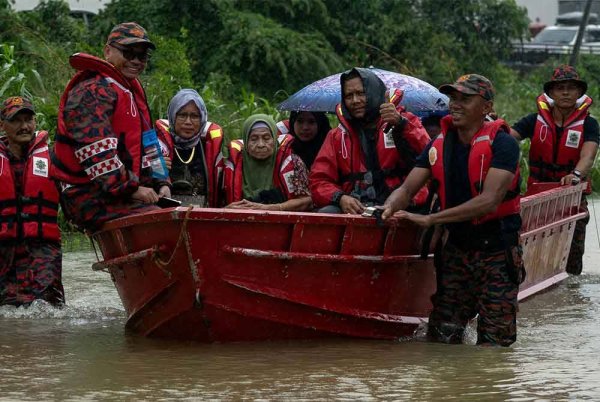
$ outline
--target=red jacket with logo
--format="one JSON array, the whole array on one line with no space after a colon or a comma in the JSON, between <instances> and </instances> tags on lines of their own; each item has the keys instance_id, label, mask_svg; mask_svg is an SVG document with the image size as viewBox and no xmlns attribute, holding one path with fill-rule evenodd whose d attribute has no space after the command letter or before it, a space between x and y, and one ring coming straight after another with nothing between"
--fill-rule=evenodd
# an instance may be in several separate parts
<instances>
[{"instance_id":1,"label":"red jacket with logo","mask_svg":"<svg viewBox=\"0 0 600 402\"><path fill-rule=\"evenodd\" d=\"M48 132L42 131L37 133L29 148L21 185L21 194L16 194L16 184L5 143L0 140L0 241L29 239L36 238L51 241L60 241L60 233L57 222L57 216L59 197L57 189L53 180L49 178L50 159L47 144Z\"/></svg>"},{"instance_id":2,"label":"red jacket with logo","mask_svg":"<svg viewBox=\"0 0 600 402\"><path fill-rule=\"evenodd\" d=\"M510 129L504 120L499 119L492 122L485 122L481 129L472 137L468 160L468 171L472 197L479 195L483 190L483 186L492 161L492 144L497 133L502 130L508 133ZM429 157L433 179L437 184L437 191L442 209L446 209L446 193L447 181L446 170L453 168L447 165L448 161L444 160L445 151L444 147L445 137L450 129L452 120L451 116L446 116L441 121L442 133L436 137L429 151ZM520 213L519 179L519 166L505 198L495 211L477 219L472 223L477 224L511 215Z\"/></svg>"},{"instance_id":3,"label":"red jacket with logo","mask_svg":"<svg viewBox=\"0 0 600 402\"><path fill-rule=\"evenodd\" d=\"M589 115L589 109L593 100L585 94L577 101L577 108L565 121L563 125L563 133L561 137L557 137L556 126L552 113L552 109L554 101L544 93L537 98L538 114L529 152L529 160L530 172L528 183L538 182L559 181L564 176L572 172L579 160L581 151L584 141L584 135L583 130L585 118ZM587 188L591 193L591 186Z\"/></svg>"},{"instance_id":4,"label":"red jacket with logo","mask_svg":"<svg viewBox=\"0 0 600 402\"><path fill-rule=\"evenodd\" d=\"M205 157L206 163L208 186L208 203L209 207L218 207L222 206L222 201L220 198L224 161L222 151L223 134L222 129L218 124L210 122L206 122L201 134L201 139ZM173 160L175 155L173 138L169 130L169 124L168 120L160 119L155 124L159 141L163 155Z\"/></svg>"},{"instance_id":5,"label":"red jacket with logo","mask_svg":"<svg viewBox=\"0 0 600 402\"><path fill-rule=\"evenodd\" d=\"M366 163L359 136L342 114L341 105L337 105L336 110L340 124L329 132L322 147L313 164L310 173L310 185L313 201L316 207L323 207L332 203L335 195L340 192L348 195L354 190L356 185L364 187L369 185L364 180L363 174L367 172ZM387 124L380 119L377 123L376 144L376 149L379 165L385 177L385 184L390 192L401 185L413 166L409 164L399 155L391 135L386 134ZM416 155L420 154L430 140L418 117L409 112L405 112L399 104L403 93L397 89L392 99L401 115L408 121L402 134L407 144ZM426 188L422 188L413 201L419 205L426 201L428 192Z\"/></svg>"}]
</instances>

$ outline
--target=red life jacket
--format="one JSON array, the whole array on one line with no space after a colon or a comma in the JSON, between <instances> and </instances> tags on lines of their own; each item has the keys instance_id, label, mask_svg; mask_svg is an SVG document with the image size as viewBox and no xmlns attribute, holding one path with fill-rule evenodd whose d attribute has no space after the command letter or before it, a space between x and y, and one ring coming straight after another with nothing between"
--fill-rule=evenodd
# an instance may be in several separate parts
<instances>
[{"instance_id":1,"label":"red life jacket","mask_svg":"<svg viewBox=\"0 0 600 402\"><path fill-rule=\"evenodd\" d=\"M323 147L312 166L310 176L311 190L315 206L322 207L330 203L335 192L341 191L346 194L350 194L354 189L357 183L362 184L368 170L360 141L359 135L343 115L341 104L337 104L336 111L340 124L328 134ZM386 135L387 124L379 119L376 128L376 151L380 169L384 177L384 182L390 192L401 185L414 165L407 163L407 158L399 154L393 139L390 135ZM418 117L404 110L400 103L403 91L396 89L393 94L390 101L395 104L399 113L408 120L404 133L403 138L406 143L405 149L415 158L422 152L430 140ZM414 202L420 205L426 201L428 193L427 188L423 187L415 197ZM334 178L335 183L323 183ZM332 143L333 147L327 147L326 143ZM336 171L329 171L334 165Z\"/></svg>"},{"instance_id":2,"label":"red life jacket","mask_svg":"<svg viewBox=\"0 0 600 402\"><path fill-rule=\"evenodd\" d=\"M151 121L144 91L138 79L128 80L110 63L97 57L82 53L76 53L70 57L70 65L79 71L68 84L60 100L58 115L58 130L56 135L51 174L53 178L69 184L83 184L103 173L102 168L113 168L125 162L125 168L132 171L135 175L140 176L142 165L142 132L151 128ZM113 114L111 124L116 137L104 138L83 147L77 148L77 143L67 129L64 119L64 111L69 93L74 86L83 81L96 76L100 79L106 79L117 94L117 100ZM92 168L86 173L81 164L82 160L108 149L118 149L118 157L101 162L105 165Z\"/></svg>"},{"instance_id":3,"label":"red life jacket","mask_svg":"<svg viewBox=\"0 0 600 402\"><path fill-rule=\"evenodd\" d=\"M219 197L223 171L224 167L224 161L222 151L223 134L222 129L219 125L211 122L206 122L201 134L201 139L206 160L208 187L208 203L209 207L217 207L222 206ZM174 156L174 145L173 138L169 130L169 122L165 119L159 119L155 124L159 141L163 155L173 160Z\"/></svg>"},{"instance_id":4,"label":"red life jacket","mask_svg":"<svg viewBox=\"0 0 600 402\"><path fill-rule=\"evenodd\" d=\"M285 135L290 133L290 126L289 119L285 119L280 121L276 123L277 130L277 134L278 136Z\"/></svg>"},{"instance_id":5,"label":"red life jacket","mask_svg":"<svg viewBox=\"0 0 600 402\"><path fill-rule=\"evenodd\" d=\"M556 133L556 126L552 113L553 100L544 93L537 98L538 115L530 147L529 156L530 175L528 181L528 185L535 182L557 182L564 176L572 172L579 160L581 151L584 141L584 135L583 130L585 118L589 115L589 109L593 100L585 94L577 101L577 108L564 122L563 134L559 139ZM591 193L591 188L588 181L588 188Z\"/></svg>"},{"instance_id":6,"label":"red life jacket","mask_svg":"<svg viewBox=\"0 0 600 402\"><path fill-rule=\"evenodd\" d=\"M229 146L229 159L225 162L224 179L223 181L226 205L243 199L243 140L232 140ZM273 183L275 187L282 192L286 199L293 198L290 190L287 185L286 176L289 172L294 172L294 167L292 162L291 164L292 156L291 143L294 138L290 135L287 135L278 137L279 145L276 157L275 166L273 172Z\"/></svg>"},{"instance_id":7,"label":"red life jacket","mask_svg":"<svg viewBox=\"0 0 600 402\"><path fill-rule=\"evenodd\" d=\"M483 190L483 186L492 161L492 144L497 133L502 130L508 133L510 129L504 120L499 119L491 122L485 121L481 129L472 137L468 160L468 171L472 197L478 196ZM452 117L448 115L441 120L442 133L436 137L429 152L429 158L432 176L437 186L437 191L440 201L441 209L446 209L446 190L447 182L446 169L453 168L447 165L450 161L445 159L445 137L452 128ZM520 209L519 182L519 170L518 165L513 180L505 198L495 211L474 220L473 224L478 224L510 215L519 213Z\"/></svg>"},{"instance_id":8,"label":"red life jacket","mask_svg":"<svg viewBox=\"0 0 600 402\"><path fill-rule=\"evenodd\" d=\"M21 185L22 194L17 195L15 180L5 145L0 141L0 241L29 239L34 238L60 242L60 233L57 221L59 195L53 180L49 178L49 171L50 159L47 142L48 135L47 131L39 131L29 148Z\"/></svg>"}]
</instances>

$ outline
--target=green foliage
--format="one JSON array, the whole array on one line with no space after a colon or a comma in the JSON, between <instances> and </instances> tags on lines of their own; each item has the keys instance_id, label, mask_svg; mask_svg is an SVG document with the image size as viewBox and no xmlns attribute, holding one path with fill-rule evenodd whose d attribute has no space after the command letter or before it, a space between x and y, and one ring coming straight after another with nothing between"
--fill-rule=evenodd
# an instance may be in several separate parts
<instances>
[{"instance_id":1,"label":"green foliage","mask_svg":"<svg viewBox=\"0 0 600 402\"><path fill-rule=\"evenodd\" d=\"M152 39L157 46L157 50L153 52L151 60L142 79L143 84L147 94L148 104L154 115L159 116L166 116L167 109L169 101L178 90L182 88L193 87L190 65L186 56L186 49L184 45L173 39L155 35Z\"/></svg>"},{"instance_id":2,"label":"green foliage","mask_svg":"<svg viewBox=\"0 0 600 402\"><path fill-rule=\"evenodd\" d=\"M164 118L171 98L179 89L188 87L197 89L206 102L210 119L223 127L227 141L239 137L242 122L253 113L267 113L278 119L285 118L274 108L277 103L302 87L320 78L354 66L376 66L416 76L436 85L452 81L461 74L475 72L488 76L495 83L498 94L495 104L497 113L510 123L535 110L535 99L557 63L568 61L556 59L526 73L513 71L499 62L510 50L510 41L526 35L527 15L513 0L267 0L152 0L113 0L88 27L80 20L71 16L64 0L45 0L32 12L16 13L10 8L8 0L0 0L0 98L20 94L30 97L36 106L39 129L54 131L59 100L65 85L73 74L68 62L69 54L80 51L100 56L109 30L120 22L135 21L144 26L157 47L142 79L154 118ZM592 55L582 55L577 67L589 84L589 95L595 98L599 97L600 58ZM594 181L600 189L600 166L593 170ZM528 168L524 158L521 168L526 176ZM522 151L527 154L528 142L523 142Z\"/></svg>"}]
</instances>

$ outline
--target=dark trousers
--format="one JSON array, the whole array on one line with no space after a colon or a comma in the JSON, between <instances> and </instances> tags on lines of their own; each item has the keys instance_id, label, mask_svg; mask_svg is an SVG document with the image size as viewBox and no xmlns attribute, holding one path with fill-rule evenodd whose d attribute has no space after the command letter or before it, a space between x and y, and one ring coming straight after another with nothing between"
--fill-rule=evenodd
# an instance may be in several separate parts
<instances>
[{"instance_id":1,"label":"dark trousers","mask_svg":"<svg viewBox=\"0 0 600 402\"><path fill-rule=\"evenodd\" d=\"M428 335L431 340L452 343L461 343L464 330L468 322L478 314L478 344L490 344L508 346L516 341L516 321L518 288L521 281L522 251L521 246L514 246L509 250L491 251L463 250L447 243L442 252L441 264L436 271L438 276L438 289L432 298L433 310L429 318L429 326Z\"/></svg>"},{"instance_id":2,"label":"dark trousers","mask_svg":"<svg viewBox=\"0 0 600 402\"><path fill-rule=\"evenodd\" d=\"M54 305L64 305L64 293L61 276L62 272L62 256L60 244L40 241L27 240L27 244L0 246L0 304L21 305L27 305L37 299L42 299Z\"/></svg>"},{"instance_id":3,"label":"dark trousers","mask_svg":"<svg viewBox=\"0 0 600 402\"><path fill-rule=\"evenodd\" d=\"M588 212L588 216L587 217L576 222L574 233L568 258L567 263L566 270L569 274L580 275L583 267L583 256L585 248L586 227L590 220L587 200L585 195L583 195L580 207L582 211Z\"/></svg>"}]
</instances>

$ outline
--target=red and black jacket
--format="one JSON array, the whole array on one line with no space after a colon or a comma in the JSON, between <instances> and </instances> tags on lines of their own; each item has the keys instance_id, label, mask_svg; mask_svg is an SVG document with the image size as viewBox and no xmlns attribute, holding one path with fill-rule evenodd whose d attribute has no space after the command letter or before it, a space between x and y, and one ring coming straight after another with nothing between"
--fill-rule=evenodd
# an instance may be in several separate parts
<instances>
[{"instance_id":1,"label":"red and black jacket","mask_svg":"<svg viewBox=\"0 0 600 402\"><path fill-rule=\"evenodd\" d=\"M0 242L9 241L20 241L24 239L39 239L56 242L60 242L60 233L57 221L59 195L53 180L49 178L50 159L47 145L48 133L40 130L30 145L21 184L21 194L17 194L15 179L11 166L6 145L3 141L0 141Z\"/></svg>"},{"instance_id":2,"label":"red and black jacket","mask_svg":"<svg viewBox=\"0 0 600 402\"><path fill-rule=\"evenodd\" d=\"M555 123L552 114L553 100L544 93L537 98L538 114L529 152L529 163L530 171L528 184L535 182L556 182L566 175L572 172L579 160L584 140L584 122L589 113L589 109L593 100L585 94L577 101L577 107L571 115L564 122L562 136L558 137Z\"/></svg>"},{"instance_id":3,"label":"red and black jacket","mask_svg":"<svg viewBox=\"0 0 600 402\"><path fill-rule=\"evenodd\" d=\"M471 196L475 197L481 194L486 177L491 165L492 157L492 144L499 131L509 132L509 128L505 121L499 119L492 122L485 122L479 131L472 137L468 160L468 170L471 192ZM454 131L452 127L452 116L446 116L441 121L442 133L435 138L429 151L429 161L431 165L431 172L436 187L442 210L446 208L448 177L445 173L452 168L448 157L450 153L445 151L452 141L444 141L449 131ZM498 219L509 215L518 214L520 210L519 179L519 170L518 165L513 180L505 198L495 211L474 220L473 224L480 224L487 221Z\"/></svg>"},{"instance_id":4,"label":"red and black jacket","mask_svg":"<svg viewBox=\"0 0 600 402\"><path fill-rule=\"evenodd\" d=\"M201 134L201 143L206 161L206 173L208 184L208 203L209 207L218 207L223 206L221 191L224 163L222 151L223 135L222 129L218 124L210 122L206 122ZM169 124L168 120L160 119L155 124L159 141L163 155L174 161L175 154L173 137L169 129Z\"/></svg>"},{"instance_id":5,"label":"red and black jacket","mask_svg":"<svg viewBox=\"0 0 600 402\"><path fill-rule=\"evenodd\" d=\"M143 166L142 159L143 150L142 145L142 132L151 128L149 110L143 88L138 80L128 80L110 63L97 57L81 53L77 53L70 57L70 65L79 71L68 84L60 100L58 115L58 130L55 139L56 143L53 152L52 177L62 182L70 184L85 184L108 171L113 170L124 164L126 169L131 171L139 178ZM105 79L117 93L117 100L111 122L112 128L116 137L104 137L93 143L83 146L73 139L72 135L68 132L64 118L64 111L69 93L77 84L95 76ZM117 149L117 156L101 162L86 170L82 167L81 162L92 156L110 149Z\"/></svg>"}]
</instances>

